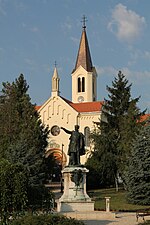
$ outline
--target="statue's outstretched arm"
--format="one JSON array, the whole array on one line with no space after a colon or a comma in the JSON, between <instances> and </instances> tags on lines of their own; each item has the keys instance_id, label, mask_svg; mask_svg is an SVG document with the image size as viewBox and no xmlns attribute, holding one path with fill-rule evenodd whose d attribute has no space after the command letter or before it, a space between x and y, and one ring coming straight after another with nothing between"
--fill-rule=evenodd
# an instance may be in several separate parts
<instances>
[{"instance_id":1,"label":"statue's outstretched arm","mask_svg":"<svg viewBox=\"0 0 150 225\"><path fill-rule=\"evenodd\" d=\"M60 128L63 130L68 134L72 134L72 131L70 131L63 127Z\"/></svg>"}]
</instances>

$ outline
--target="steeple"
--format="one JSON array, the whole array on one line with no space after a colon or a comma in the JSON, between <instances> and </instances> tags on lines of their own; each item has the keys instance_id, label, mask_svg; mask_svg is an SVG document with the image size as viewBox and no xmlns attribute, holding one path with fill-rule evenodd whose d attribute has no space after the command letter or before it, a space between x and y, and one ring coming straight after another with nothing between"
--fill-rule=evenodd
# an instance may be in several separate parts
<instances>
[{"instance_id":1,"label":"steeple","mask_svg":"<svg viewBox=\"0 0 150 225\"><path fill-rule=\"evenodd\" d=\"M52 81L52 94L51 92L52 98L54 96L58 96L59 94L59 79L60 81L58 74L57 67L56 69L56 64L55 62L54 74L53 72Z\"/></svg>"},{"instance_id":2,"label":"steeple","mask_svg":"<svg viewBox=\"0 0 150 225\"><path fill-rule=\"evenodd\" d=\"M97 97L97 75L95 67L93 67L90 52L87 38L86 31L86 18L84 15L83 18L82 23L83 21L82 29L82 33L79 48L77 57L75 67L72 73L72 102L74 103L87 102L91 102L96 101Z\"/></svg>"},{"instance_id":3,"label":"steeple","mask_svg":"<svg viewBox=\"0 0 150 225\"><path fill-rule=\"evenodd\" d=\"M86 23L86 18L87 17L83 16L83 24L82 28L83 28L81 37L80 42L78 53L76 61L76 63L75 67L73 71L74 71L81 65L87 72L91 72L93 67L92 64L92 62L89 48L88 41L86 33L86 26L85 21Z\"/></svg>"}]
</instances>

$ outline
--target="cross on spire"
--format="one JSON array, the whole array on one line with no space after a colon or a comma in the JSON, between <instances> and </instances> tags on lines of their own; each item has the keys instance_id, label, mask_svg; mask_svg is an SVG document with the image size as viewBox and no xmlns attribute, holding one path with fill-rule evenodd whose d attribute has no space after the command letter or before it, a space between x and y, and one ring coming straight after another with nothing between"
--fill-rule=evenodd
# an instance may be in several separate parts
<instances>
[{"instance_id":1,"label":"cross on spire","mask_svg":"<svg viewBox=\"0 0 150 225\"><path fill-rule=\"evenodd\" d=\"M84 15L83 15L81 23L82 21L83 25L82 28L85 29L86 27L86 22L88 21L86 16Z\"/></svg>"},{"instance_id":2,"label":"cross on spire","mask_svg":"<svg viewBox=\"0 0 150 225\"><path fill-rule=\"evenodd\" d=\"M57 63L55 59L54 66L57 67Z\"/></svg>"}]
</instances>

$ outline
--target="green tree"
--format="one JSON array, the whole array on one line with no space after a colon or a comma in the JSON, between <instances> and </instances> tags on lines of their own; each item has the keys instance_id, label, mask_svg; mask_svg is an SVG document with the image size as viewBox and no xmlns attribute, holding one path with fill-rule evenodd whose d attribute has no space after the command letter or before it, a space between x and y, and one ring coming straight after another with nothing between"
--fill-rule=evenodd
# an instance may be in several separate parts
<instances>
[{"instance_id":1,"label":"green tree","mask_svg":"<svg viewBox=\"0 0 150 225\"><path fill-rule=\"evenodd\" d=\"M139 133L136 137L133 143L132 147L131 156L129 160L129 165L127 169L126 176L126 182L127 186L128 196L127 196L129 201L135 204L146 205L150 205L150 120L148 120L145 126L143 126Z\"/></svg>"},{"instance_id":2,"label":"green tree","mask_svg":"<svg viewBox=\"0 0 150 225\"><path fill-rule=\"evenodd\" d=\"M35 105L32 104L29 96L27 92L29 87L26 82L22 73L15 81L11 83L7 82L3 84L2 94L0 100L0 145L1 147L0 152L0 156L3 157L13 163L19 162L25 166L29 174L29 181L31 185L33 185L41 183L44 176L44 171L42 171L43 165L42 167L45 150L47 146L47 140L49 132L48 127L44 127L35 108Z\"/></svg>"},{"instance_id":3,"label":"green tree","mask_svg":"<svg viewBox=\"0 0 150 225\"><path fill-rule=\"evenodd\" d=\"M7 224L8 219L10 215L10 213L14 215L17 211L21 211L26 208L27 198L27 193L28 179L26 171L23 165L19 164L20 163L12 164L6 160L2 159L0 161L0 212L1 222L3 222L3 224Z\"/></svg>"},{"instance_id":4,"label":"green tree","mask_svg":"<svg viewBox=\"0 0 150 225\"><path fill-rule=\"evenodd\" d=\"M91 136L94 146L94 152L91 157L93 157L101 164L99 172L103 174L103 177L108 177L104 174L110 174L117 186L118 184L118 178L119 174L123 179L123 175L126 163L128 163L128 159L131 149L131 143L139 129L141 122L137 123L141 115L140 111L137 106L138 100L139 102L139 97L134 99L131 98L131 84L128 84L128 81L122 73L123 72L119 71L118 75L112 83L112 87L107 86L108 95L108 99L105 98L102 111L102 119L98 125L96 129Z\"/></svg>"}]
</instances>

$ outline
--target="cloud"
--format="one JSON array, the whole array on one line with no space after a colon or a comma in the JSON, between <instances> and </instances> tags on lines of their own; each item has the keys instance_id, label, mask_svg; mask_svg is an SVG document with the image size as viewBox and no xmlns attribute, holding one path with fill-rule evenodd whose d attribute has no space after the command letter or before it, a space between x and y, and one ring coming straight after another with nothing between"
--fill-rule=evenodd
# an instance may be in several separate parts
<instances>
[{"instance_id":1,"label":"cloud","mask_svg":"<svg viewBox=\"0 0 150 225\"><path fill-rule=\"evenodd\" d=\"M61 26L64 31L69 30L71 30L72 26L70 22L69 21L64 23L61 25Z\"/></svg>"},{"instance_id":2,"label":"cloud","mask_svg":"<svg viewBox=\"0 0 150 225\"><path fill-rule=\"evenodd\" d=\"M70 38L74 43L78 45L79 43L79 38L71 37Z\"/></svg>"},{"instance_id":3,"label":"cloud","mask_svg":"<svg viewBox=\"0 0 150 225\"><path fill-rule=\"evenodd\" d=\"M24 4L26 3L19 0L13 0L13 3L15 7L18 11L25 11L27 8L28 7Z\"/></svg>"},{"instance_id":4,"label":"cloud","mask_svg":"<svg viewBox=\"0 0 150 225\"><path fill-rule=\"evenodd\" d=\"M31 30L30 31L34 33L39 31L39 28L37 27L33 27L29 29Z\"/></svg>"},{"instance_id":5,"label":"cloud","mask_svg":"<svg viewBox=\"0 0 150 225\"><path fill-rule=\"evenodd\" d=\"M101 76L102 76L105 74L113 76L111 75L115 76L114 75L116 76L118 72L118 70L111 66L106 67L102 67L96 66L96 70L98 75Z\"/></svg>"},{"instance_id":6,"label":"cloud","mask_svg":"<svg viewBox=\"0 0 150 225\"><path fill-rule=\"evenodd\" d=\"M150 60L150 51L145 51L144 54L144 58Z\"/></svg>"},{"instance_id":7,"label":"cloud","mask_svg":"<svg viewBox=\"0 0 150 225\"><path fill-rule=\"evenodd\" d=\"M143 17L142 17L135 12L131 10L127 9L127 7L120 3L118 4L117 4L112 12L112 18L108 25L108 29L115 34L118 39L122 41L131 42L133 41L141 35L142 31L146 24L145 18Z\"/></svg>"},{"instance_id":8,"label":"cloud","mask_svg":"<svg viewBox=\"0 0 150 225\"><path fill-rule=\"evenodd\" d=\"M68 34L68 31L69 33L72 28L72 23L70 17L67 16L66 21L65 21L61 23L61 27L62 31L66 34Z\"/></svg>"},{"instance_id":9,"label":"cloud","mask_svg":"<svg viewBox=\"0 0 150 225\"><path fill-rule=\"evenodd\" d=\"M144 60L146 63L146 61L150 61L150 51L145 50L135 49L130 46L129 48L130 58L128 64L130 66L135 64L138 63L139 60Z\"/></svg>"},{"instance_id":10,"label":"cloud","mask_svg":"<svg viewBox=\"0 0 150 225\"><path fill-rule=\"evenodd\" d=\"M124 75L129 79L131 79L138 82L138 81L141 82L141 80L149 78L148 79L150 83L149 77L150 79L150 71L144 70L146 71L135 71L131 70L127 67L119 68L115 68L112 66L100 67L96 66L96 70L98 75L101 76L105 76L106 74L111 76L115 76L116 77L120 69Z\"/></svg>"},{"instance_id":11,"label":"cloud","mask_svg":"<svg viewBox=\"0 0 150 225\"><path fill-rule=\"evenodd\" d=\"M29 58L25 58L24 60L27 65L31 67L36 67L36 65L35 61Z\"/></svg>"},{"instance_id":12,"label":"cloud","mask_svg":"<svg viewBox=\"0 0 150 225\"><path fill-rule=\"evenodd\" d=\"M29 26L25 23L23 21L22 26L22 28L34 33L39 32L39 28L36 26L32 26L34 27Z\"/></svg>"}]
</instances>

